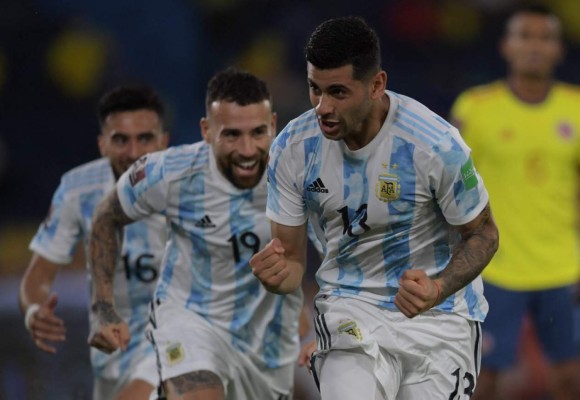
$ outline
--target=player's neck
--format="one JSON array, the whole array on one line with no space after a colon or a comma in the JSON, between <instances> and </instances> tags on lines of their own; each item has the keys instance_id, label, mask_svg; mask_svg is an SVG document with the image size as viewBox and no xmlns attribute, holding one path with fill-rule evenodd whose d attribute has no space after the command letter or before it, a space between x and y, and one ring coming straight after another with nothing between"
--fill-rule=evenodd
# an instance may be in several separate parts
<instances>
[{"instance_id":1,"label":"player's neck","mask_svg":"<svg viewBox=\"0 0 580 400\"><path fill-rule=\"evenodd\" d=\"M553 79L550 77L530 77L512 74L507 79L507 83L510 89L514 94L517 97L522 101L528 103L541 103L546 99L553 84Z\"/></svg>"},{"instance_id":2,"label":"player's neck","mask_svg":"<svg viewBox=\"0 0 580 400\"><path fill-rule=\"evenodd\" d=\"M355 151L364 147L374 139L381 129L387 117L390 106L390 98L385 94L380 98L382 99L376 101L368 118L361 123L361 127L359 133L355 136L345 137L344 142L350 150Z\"/></svg>"}]
</instances>

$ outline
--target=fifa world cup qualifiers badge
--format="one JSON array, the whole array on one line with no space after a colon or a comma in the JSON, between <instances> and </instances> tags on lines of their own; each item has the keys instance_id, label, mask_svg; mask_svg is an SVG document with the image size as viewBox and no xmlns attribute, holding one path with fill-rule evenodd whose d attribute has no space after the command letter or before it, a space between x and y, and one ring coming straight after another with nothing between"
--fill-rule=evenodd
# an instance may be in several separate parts
<instances>
[{"instance_id":1,"label":"fifa world cup qualifiers badge","mask_svg":"<svg viewBox=\"0 0 580 400\"><path fill-rule=\"evenodd\" d=\"M461 166L461 171L462 179L465 186L465 190L469 190L474 188L478 185L478 181L473 162L470 157L467 162Z\"/></svg>"},{"instance_id":2,"label":"fifa world cup qualifiers badge","mask_svg":"<svg viewBox=\"0 0 580 400\"><path fill-rule=\"evenodd\" d=\"M147 154L138 159L134 164L130 172L129 179L131 186L134 186L140 181L146 177L145 167L147 159Z\"/></svg>"}]
</instances>

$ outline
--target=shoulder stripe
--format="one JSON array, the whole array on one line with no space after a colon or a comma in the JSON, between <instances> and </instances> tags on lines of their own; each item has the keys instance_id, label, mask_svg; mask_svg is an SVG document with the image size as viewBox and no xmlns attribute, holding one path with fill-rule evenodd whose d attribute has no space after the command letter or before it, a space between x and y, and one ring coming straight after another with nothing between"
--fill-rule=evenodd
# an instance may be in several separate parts
<instances>
[{"instance_id":1,"label":"shoulder stripe","mask_svg":"<svg viewBox=\"0 0 580 400\"><path fill-rule=\"evenodd\" d=\"M413 129L405 125L399 120L398 119L394 121L393 125L397 127L412 136L424 141L430 145L435 145L435 141L434 141L428 136L423 135L419 135L419 132L415 129Z\"/></svg>"},{"instance_id":2,"label":"shoulder stripe","mask_svg":"<svg viewBox=\"0 0 580 400\"><path fill-rule=\"evenodd\" d=\"M421 125L419 121L408 118L404 116L397 112L396 116L398 121L400 121L408 126L414 128L413 131L419 131L423 134L430 139L435 142L438 140L438 136L431 131L427 128Z\"/></svg>"},{"instance_id":3,"label":"shoulder stripe","mask_svg":"<svg viewBox=\"0 0 580 400\"><path fill-rule=\"evenodd\" d=\"M440 116L436 114L434 114L435 119L440 123L447 129L451 129L453 126L447 121Z\"/></svg>"},{"instance_id":4,"label":"shoulder stripe","mask_svg":"<svg viewBox=\"0 0 580 400\"><path fill-rule=\"evenodd\" d=\"M94 186L102 187L102 186L113 182L114 180L112 168L108 159L104 158L100 158L74 168L66 173L62 177L62 184L67 190L75 190L87 188L94 188Z\"/></svg>"},{"instance_id":5,"label":"shoulder stripe","mask_svg":"<svg viewBox=\"0 0 580 400\"><path fill-rule=\"evenodd\" d=\"M66 181L66 187L70 190L97 185L101 185L108 182L111 178L108 174L106 174L101 171L92 171L91 173L83 174L76 174L68 177Z\"/></svg>"},{"instance_id":6,"label":"shoulder stripe","mask_svg":"<svg viewBox=\"0 0 580 400\"><path fill-rule=\"evenodd\" d=\"M196 169L207 165L209 154L209 146L197 146L194 148L190 145L184 145L183 147L177 148L172 152L167 154L165 160L165 168L167 172L177 172L192 169Z\"/></svg>"},{"instance_id":7,"label":"shoulder stripe","mask_svg":"<svg viewBox=\"0 0 580 400\"><path fill-rule=\"evenodd\" d=\"M182 169L192 164L192 160L193 162L191 155L187 156L189 157L173 158L166 159L165 165L168 171L169 170Z\"/></svg>"},{"instance_id":8,"label":"shoulder stripe","mask_svg":"<svg viewBox=\"0 0 580 400\"><path fill-rule=\"evenodd\" d=\"M314 129L318 126L317 121L316 115L314 113L306 118L297 121L296 125L293 126L291 130L293 134L297 134L305 132Z\"/></svg>"},{"instance_id":9,"label":"shoulder stripe","mask_svg":"<svg viewBox=\"0 0 580 400\"><path fill-rule=\"evenodd\" d=\"M432 124L426 120L424 118L413 112L408 109L401 107L399 107L399 111L409 117L423 125L430 131L434 131L434 135L433 137L437 140L439 136L444 134L444 131L438 129Z\"/></svg>"}]
</instances>

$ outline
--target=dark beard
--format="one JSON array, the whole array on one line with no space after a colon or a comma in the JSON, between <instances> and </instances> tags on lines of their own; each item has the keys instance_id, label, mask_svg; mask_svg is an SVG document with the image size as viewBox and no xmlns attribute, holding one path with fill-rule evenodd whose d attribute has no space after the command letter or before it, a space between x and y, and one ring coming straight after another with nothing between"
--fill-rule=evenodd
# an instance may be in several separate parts
<instances>
[{"instance_id":1,"label":"dark beard","mask_svg":"<svg viewBox=\"0 0 580 400\"><path fill-rule=\"evenodd\" d=\"M266 162L264 159L260 159L258 165L259 163L258 173L253 181L248 184L249 180L241 180L233 174L233 162L228 165L218 164L220 170L227 179L237 188L242 190L251 189L258 185L261 180L266 168Z\"/></svg>"}]
</instances>

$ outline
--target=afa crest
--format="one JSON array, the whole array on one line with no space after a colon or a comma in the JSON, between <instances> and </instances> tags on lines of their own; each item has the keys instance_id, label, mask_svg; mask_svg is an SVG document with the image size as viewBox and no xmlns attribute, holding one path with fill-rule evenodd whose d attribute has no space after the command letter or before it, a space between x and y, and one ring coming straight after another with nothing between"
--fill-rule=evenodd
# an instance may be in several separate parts
<instances>
[{"instance_id":1,"label":"afa crest","mask_svg":"<svg viewBox=\"0 0 580 400\"><path fill-rule=\"evenodd\" d=\"M399 199L400 195L400 186L399 179L398 175L394 174L380 174L378 180L376 184L376 195L379 200L384 202L388 202L393 201Z\"/></svg>"},{"instance_id":2,"label":"afa crest","mask_svg":"<svg viewBox=\"0 0 580 400\"><path fill-rule=\"evenodd\" d=\"M351 320L343 323L338 327L338 333L345 333L349 335L354 336L358 341L362 341L363 337L359 327L358 327L356 322Z\"/></svg>"},{"instance_id":3,"label":"afa crest","mask_svg":"<svg viewBox=\"0 0 580 400\"><path fill-rule=\"evenodd\" d=\"M181 343L174 343L169 345L166 349L166 353L167 361L169 365L173 365L178 363L182 361L185 357L185 352L183 347Z\"/></svg>"}]
</instances>

